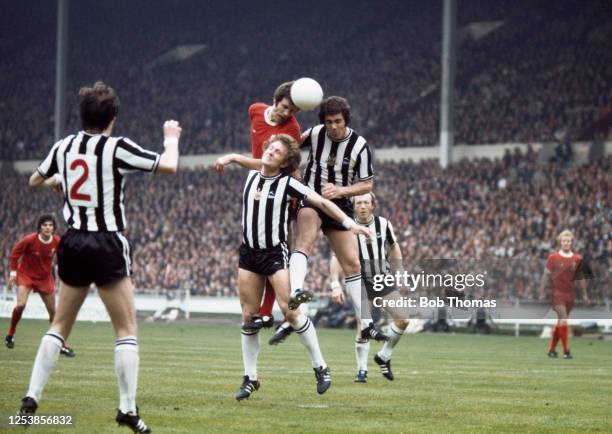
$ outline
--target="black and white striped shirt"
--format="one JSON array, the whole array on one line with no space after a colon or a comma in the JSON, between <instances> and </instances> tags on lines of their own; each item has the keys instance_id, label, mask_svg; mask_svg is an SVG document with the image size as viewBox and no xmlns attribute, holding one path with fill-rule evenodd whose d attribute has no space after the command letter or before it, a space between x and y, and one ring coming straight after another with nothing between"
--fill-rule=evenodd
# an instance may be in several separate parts
<instances>
[{"instance_id":1,"label":"black and white striped shirt","mask_svg":"<svg viewBox=\"0 0 612 434\"><path fill-rule=\"evenodd\" d=\"M287 227L289 208L289 198L292 197L301 200L313 192L312 190L291 176L279 174L273 177L263 176L261 172L253 170L249 172L243 193L243 209L242 213L243 229L243 239L245 244L254 249L265 249L273 247L285 242L287 238Z\"/></svg>"},{"instance_id":2,"label":"black and white striped shirt","mask_svg":"<svg viewBox=\"0 0 612 434\"><path fill-rule=\"evenodd\" d=\"M396 244L397 240L393 230L392 224L385 218L379 216L375 216L367 223L358 223L369 228L373 235L370 239L362 235L358 235L358 240L360 260L363 274L369 277L379 274L388 273L387 247Z\"/></svg>"},{"instance_id":3,"label":"black and white striped shirt","mask_svg":"<svg viewBox=\"0 0 612 434\"><path fill-rule=\"evenodd\" d=\"M40 175L47 178L57 174L61 176L64 199L63 215L69 227L79 230L110 232L123 231L126 227L124 200L124 175L133 171L155 171L159 163L160 154L142 148L128 138L105 136L101 134L91 134L81 131L75 135L71 135L55 143L48 155L37 169Z\"/></svg>"},{"instance_id":4,"label":"black and white striped shirt","mask_svg":"<svg viewBox=\"0 0 612 434\"><path fill-rule=\"evenodd\" d=\"M300 147L311 147L304 175L304 183L320 194L325 183L330 183L340 186L352 185L357 181L363 181L373 177L372 158L371 152L364 138L348 127L348 136L340 141L334 141L327 136L325 125L317 125L306 132L307 136Z\"/></svg>"}]
</instances>

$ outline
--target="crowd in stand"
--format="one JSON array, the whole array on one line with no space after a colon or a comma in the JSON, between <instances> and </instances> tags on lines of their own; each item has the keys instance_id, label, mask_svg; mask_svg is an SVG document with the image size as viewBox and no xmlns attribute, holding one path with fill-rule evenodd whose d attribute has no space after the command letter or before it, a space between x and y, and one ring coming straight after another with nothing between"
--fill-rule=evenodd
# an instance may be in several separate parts
<instances>
[{"instance_id":1,"label":"crowd in stand","mask_svg":"<svg viewBox=\"0 0 612 434\"><path fill-rule=\"evenodd\" d=\"M68 132L79 128L75 94L80 85L102 79L116 88L122 100L121 115L115 132L152 144L161 141L160 124L169 117L179 119L184 127L183 153L213 153L244 148L248 140L247 107L254 101L270 102L273 89L282 81L308 75L320 81L326 93L347 96L353 107L355 128L375 147L435 145L438 141L439 107L441 5L436 2L389 0L383 8L371 2L340 1L325 5L325 14L312 4L300 6L272 1L250 6L236 0L213 5L194 1L171 2L171 9L167 4L136 1L120 5L88 1L73 3L70 18L67 79ZM458 20L460 39L456 83L456 143L533 142L575 138L612 107L612 48L607 21L612 7L606 0L581 1L577 0L499 2L464 2L459 5ZM27 4L17 6L0 21L7 34L0 46L0 159L39 159L52 143L55 58L55 14L53 2L48 2L30 14ZM151 68L154 59L178 45L202 43L207 47L185 61ZM504 25L479 40L468 36L465 28L470 22L500 20ZM303 128L316 124L316 116L311 112L299 116ZM78 19L95 6L100 21ZM36 28L37 32L24 32L23 28Z\"/></svg>"},{"instance_id":2,"label":"crowd in stand","mask_svg":"<svg viewBox=\"0 0 612 434\"><path fill-rule=\"evenodd\" d=\"M416 163L375 163L375 189L379 202L379 212L393 223L407 265L434 258L475 259L492 273L484 291L475 296L496 298L502 301L539 301L540 295L537 291L546 256L555 249L555 237L563 228L574 230L578 241L576 248L592 265L596 277L589 285L591 302L601 306L608 298L612 266L612 161L609 157L579 166L558 162L539 164L535 155L508 154L501 160L462 161L443 171L435 161ZM161 289L188 289L192 294L215 296L236 296L237 251L241 241L241 193L246 173L238 168L220 175L209 169L181 170L176 177L157 177L153 180L150 175L132 175L125 195L129 226L127 234L134 245L134 280L139 290L157 292ZM13 173L2 176L14 188L6 189L0 199L0 252L3 258L0 268L0 279L6 279L8 255L13 244L27 232L33 231L37 217L44 212L60 210L62 204L60 195L27 187L27 177ZM309 273L305 285L318 291L327 291L329 247L322 236L309 258Z\"/></svg>"}]
</instances>

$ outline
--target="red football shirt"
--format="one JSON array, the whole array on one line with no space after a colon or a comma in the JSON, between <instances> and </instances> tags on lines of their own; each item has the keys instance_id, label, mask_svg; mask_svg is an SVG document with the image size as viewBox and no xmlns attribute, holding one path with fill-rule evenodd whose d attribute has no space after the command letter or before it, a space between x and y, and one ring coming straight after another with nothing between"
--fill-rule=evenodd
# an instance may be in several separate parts
<instances>
[{"instance_id":1,"label":"red football shirt","mask_svg":"<svg viewBox=\"0 0 612 434\"><path fill-rule=\"evenodd\" d=\"M31 233L18 242L13 248L11 253L9 266L11 271L17 271L17 274L23 274L29 277L30 279L39 281L48 279L51 276L52 262L61 238L57 235L53 235L50 243L43 243L39 238L37 233Z\"/></svg>"},{"instance_id":2,"label":"red football shirt","mask_svg":"<svg viewBox=\"0 0 612 434\"><path fill-rule=\"evenodd\" d=\"M552 279L552 288L553 294L559 294L575 296L575 280L582 264L582 258L580 255L573 253L571 257L564 257L558 251L549 256L545 267L550 271Z\"/></svg>"},{"instance_id":3,"label":"red football shirt","mask_svg":"<svg viewBox=\"0 0 612 434\"><path fill-rule=\"evenodd\" d=\"M293 116L286 122L282 124L272 125L266 120L264 113L270 106L264 103L254 103L249 108L248 112L251 123L250 133L252 148L252 154L254 158L261 158L263 154L263 145L265 141L269 139L272 135L284 133L289 135L300 143L301 139L300 127L297 119Z\"/></svg>"}]
</instances>

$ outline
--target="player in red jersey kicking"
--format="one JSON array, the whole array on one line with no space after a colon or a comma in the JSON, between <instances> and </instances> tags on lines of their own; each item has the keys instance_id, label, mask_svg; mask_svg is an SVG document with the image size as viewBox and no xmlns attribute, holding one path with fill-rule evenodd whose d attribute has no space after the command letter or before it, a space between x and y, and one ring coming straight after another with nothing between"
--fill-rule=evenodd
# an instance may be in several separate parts
<instances>
[{"instance_id":1,"label":"player in red jersey kicking","mask_svg":"<svg viewBox=\"0 0 612 434\"><path fill-rule=\"evenodd\" d=\"M293 80L279 85L273 94L273 106L260 102L254 103L249 107L248 112L250 123L250 136L252 148L252 158L261 159L263 154L263 144L274 135L281 134L287 134L299 143L301 142L300 126L295 116L299 109L293 103L290 96L290 91ZM244 325L247 330L254 330L263 327L272 327L273 321L272 311L275 300L275 291L266 279L263 301L259 313ZM220 160L224 165L229 162L222 159Z\"/></svg>"},{"instance_id":2,"label":"player in red jersey kicking","mask_svg":"<svg viewBox=\"0 0 612 434\"><path fill-rule=\"evenodd\" d=\"M13 247L10 258L10 275L8 285L9 289L16 284L17 288L17 303L12 312L10 324L5 340L7 348L12 349L15 344L14 337L17 325L27 304L29 294L33 291L39 293L49 315L49 322L53 320L55 313L55 284L52 272L52 263L60 241L60 237L54 233L56 226L54 218L50 215L44 215L39 218L37 225L37 232L29 234L22 239ZM64 345L60 353L68 357L74 357L76 353L70 348Z\"/></svg>"},{"instance_id":3,"label":"player in red jersey kicking","mask_svg":"<svg viewBox=\"0 0 612 434\"><path fill-rule=\"evenodd\" d=\"M556 239L560 250L551 254L548 258L540 286L540 294L543 299L546 288L550 285L552 289L552 306L558 316L558 322L553 332L548 354L549 357L554 358L558 357L556 350L558 341L561 340L565 359L571 359L572 356L567 344L568 336L568 318L575 301L575 282L578 281L584 301L588 303L587 286L586 281L589 271L581 256L572 251L575 238L572 232L568 230L563 230Z\"/></svg>"}]
</instances>

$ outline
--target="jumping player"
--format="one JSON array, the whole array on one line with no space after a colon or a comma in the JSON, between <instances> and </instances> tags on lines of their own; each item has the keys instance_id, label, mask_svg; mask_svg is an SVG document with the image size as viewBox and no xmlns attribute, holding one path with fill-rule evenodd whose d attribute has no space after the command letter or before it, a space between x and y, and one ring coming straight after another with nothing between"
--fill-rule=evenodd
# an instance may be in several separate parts
<instances>
[{"instance_id":1,"label":"jumping player","mask_svg":"<svg viewBox=\"0 0 612 434\"><path fill-rule=\"evenodd\" d=\"M60 350L74 325L76 317L92 283L96 284L99 295L107 310L116 333L115 350L115 367L119 388L120 402L116 422L142 434L151 432L139 415L135 400L136 396L139 362L136 318L133 295L131 245L123 234L126 227L124 196L125 175L134 171L142 171L173 174L178 170L178 145L181 129L177 121L166 121L163 126L165 152L159 154L142 148L128 138L111 136L119 110L119 101L112 87L98 81L93 86L80 88L80 114L83 130L58 141L30 178L30 186L54 187L60 184L64 195L64 216L69 229L62 238L58 248L58 271L61 291L57 312L49 330L42 339L33 367L28 391L21 404L20 415L34 415Z\"/></svg>"},{"instance_id":2,"label":"jumping player","mask_svg":"<svg viewBox=\"0 0 612 434\"><path fill-rule=\"evenodd\" d=\"M543 299L547 287L552 287L552 308L557 313L558 319L557 324L553 331L548 353L548 357L555 358L559 356L556 350L558 341L561 340L565 359L573 358L568 346L568 319L574 304L576 295L575 280L581 288L583 300L588 303L587 285L586 281L589 272L581 256L571 251L576 238L570 230L563 230L556 239L560 250L553 253L548 257L540 285L540 294Z\"/></svg>"},{"instance_id":3,"label":"jumping player","mask_svg":"<svg viewBox=\"0 0 612 434\"><path fill-rule=\"evenodd\" d=\"M321 124L310 129L305 133L302 143L303 148L311 148L304 174L304 182L315 191L336 204L348 215L353 215L353 207L350 197L371 192L373 187L372 154L365 139L349 127L351 119L351 109L346 98L331 95L320 104L319 117ZM303 288L307 270L307 259L317 238L319 229L322 229L344 272L347 290L352 293L361 289L361 272L357 239L344 228L306 203L298 211L296 245L290 260L290 270L292 294L289 305L293 310L300 304L311 300L314 293ZM387 340L387 337L375 329L372 319L362 318L361 325L361 335L363 339Z\"/></svg>"},{"instance_id":4,"label":"jumping player","mask_svg":"<svg viewBox=\"0 0 612 434\"><path fill-rule=\"evenodd\" d=\"M317 384L317 393L324 394L331 385L330 373L321 353L315 328L310 319L299 311L288 309L290 286L288 268L287 232L288 224L288 203L291 197L303 200L322 210L353 234L370 234L367 229L358 225L335 205L289 175L299 166L300 156L298 143L288 135L280 134L272 137L266 142L260 170L251 170L248 175L243 194L243 243L240 248L238 286L244 322L248 322L258 312L265 278L272 283L281 310L298 334L303 345L309 350ZM261 386L257 376L257 360L260 348L258 330L246 330L241 331L242 352L245 371L242 384L236 396L237 401L247 398ZM241 156L237 156L235 163L240 163Z\"/></svg>"},{"instance_id":5,"label":"jumping player","mask_svg":"<svg viewBox=\"0 0 612 434\"><path fill-rule=\"evenodd\" d=\"M37 221L37 232L27 235L16 244L12 250L9 263L10 273L8 285L9 290L13 285L17 285L17 303L12 312L10 324L5 340L6 347L10 349L14 348L15 342L14 337L17 325L26 307L29 296L32 291L37 292L40 296L45 306L49 316L49 321L52 322L55 315L55 283L52 271L52 263L60 241L60 237L54 233L56 228L55 219L50 215L43 215ZM75 352L70 348L64 345L59 352L63 355L69 357L75 357Z\"/></svg>"},{"instance_id":6,"label":"jumping player","mask_svg":"<svg viewBox=\"0 0 612 434\"><path fill-rule=\"evenodd\" d=\"M252 158L261 159L263 152L263 144L275 134L287 134L299 143L301 139L300 127L295 115L299 110L292 102L290 92L292 81L281 84L275 91L273 97L273 106L259 102L251 105L248 110L250 122L250 135L252 150ZM249 330L264 327L271 327L274 321L272 311L275 300L275 291L266 279L263 301L258 315L254 315L245 328Z\"/></svg>"},{"instance_id":7,"label":"jumping player","mask_svg":"<svg viewBox=\"0 0 612 434\"><path fill-rule=\"evenodd\" d=\"M367 365L369 350L369 339L362 337L361 333L360 320L361 316L370 317L370 303L374 297L382 297L386 299L401 299L400 293L393 287L378 292L373 289L372 277L377 274L384 274L390 272L389 263L396 268L401 267L402 254L391 223L383 217L374 214L377 204L374 193L369 193L353 197L356 221L360 225L368 228L373 234L371 239L358 235L358 241L363 285L367 298L363 297L362 289L356 291L354 287L349 295L352 299L357 320L357 335L355 341L355 353L358 371L354 382L366 383L368 371ZM388 308L386 303L383 308L391 315L394 320L390 327L391 332L388 340L374 358L383 376L393 382L394 376L391 370L391 358L393 350L403 335L405 330L409 323L405 318L406 314L399 309ZM332 292L332 302L337 303L344 303L345 299L340 282L341 267L336 257L332 256L330 263L330 276Z\"/></svg>"}]
</instances>

